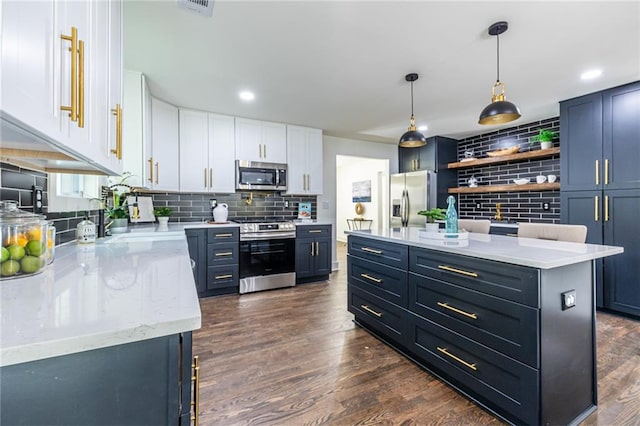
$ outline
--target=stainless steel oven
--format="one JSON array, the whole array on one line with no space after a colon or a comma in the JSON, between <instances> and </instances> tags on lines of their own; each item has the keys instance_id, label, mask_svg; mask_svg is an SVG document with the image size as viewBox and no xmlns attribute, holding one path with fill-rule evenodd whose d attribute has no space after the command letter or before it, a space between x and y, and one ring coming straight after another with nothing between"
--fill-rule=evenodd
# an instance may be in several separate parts
<instances>
[{"instance_id":1,"label":"stainless steel oven","mask_svg":"<svg viewBox=\"0 0 640 426\"><path fill-rule=\"evenodd\" d=\"M239 292L242 294L257 291L294 286L296 281L295 268L295 224L290 221L265 221L255 222L251 220L240 221L240 257L239 261L240 273L240 287Z\"/></svg>"}]
</instances>

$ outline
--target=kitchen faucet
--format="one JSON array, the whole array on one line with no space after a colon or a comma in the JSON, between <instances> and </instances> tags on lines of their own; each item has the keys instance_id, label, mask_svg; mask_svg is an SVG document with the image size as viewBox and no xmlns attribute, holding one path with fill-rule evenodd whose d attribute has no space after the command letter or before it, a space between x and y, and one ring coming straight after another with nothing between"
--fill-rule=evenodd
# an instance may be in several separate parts
<instances>
[{"instance_id":1,"label":"kitchen faucet","mask_svg":"<svg viewBox=\"0 0 640 426\"><path fill-rule=\"evenodd\" d=\"M501 209L501 203L496 203L496 212L494 216L494 219L498 221L502 221L503 219Z\"/></svg>"}]
</instances>

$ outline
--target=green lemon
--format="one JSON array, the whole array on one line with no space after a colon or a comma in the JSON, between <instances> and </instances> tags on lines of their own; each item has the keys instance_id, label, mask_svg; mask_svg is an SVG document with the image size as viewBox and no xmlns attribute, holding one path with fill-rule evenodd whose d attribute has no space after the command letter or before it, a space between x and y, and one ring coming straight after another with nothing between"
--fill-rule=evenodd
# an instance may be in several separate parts
<instances>
[{"instance_id":1,"label":"green lemon","mask_svg":"<svg viewBox=\"0 0 640 426\"><path fill-rule=\"evenodd\" d=\"M34 256L25 256L20 262L22 273L29 274L37 272L43 265L43 262L41 258Z\"/></svg>"},{"instance_id":2,"label":"green lemon","mask_svg":"<svg viewBox=\"0 0 640 426\"><path fill-rule=\"evenodd\" d=\"M8 247L8 249L9 253L12 260L16 260L17 261L21 259L25 256L25 249L21 246L18 244L13 244Z\"/></svg>"},{"instance_id":3,"label":"green lemon","mask_svg":"<svg viewBox=\"0 0 640 426\"><path fill-rule=\"evenodd\" d=\"M9 251L4 247L2 247L1 250L1 255L0 262L3 262L9 259L10 255Z\"/></svg>"},{"instance_id":4,"label":"green lemon","mask_svg":"<svg viewBox=\"0 0 640 426\"><path fill-rule=\"evenodd\" d=\"M3 262L0 267L0 275L5 276L11 276L17 274L20 270L20 263L14 260L8 260L4 262Z\"/></svg>"},{"instance_id":5,"label":"green lemon","mask_svg":"<svg viewBox=\"0 0 640 426\"><path fill-rule=\"evenodd\" d=\"M45 246L44 245L40 240L30 240L26 245L26 252L31 256L40 256L43 254Z\"/></svg>"}]
</instances>

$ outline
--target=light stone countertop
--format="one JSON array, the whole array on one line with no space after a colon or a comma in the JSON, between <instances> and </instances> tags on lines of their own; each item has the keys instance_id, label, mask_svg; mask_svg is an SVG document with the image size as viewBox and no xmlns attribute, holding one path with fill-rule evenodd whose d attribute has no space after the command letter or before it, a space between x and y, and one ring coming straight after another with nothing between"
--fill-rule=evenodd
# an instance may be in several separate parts
<instances>
[{"instance_id":1,"label":"light stone countertop","mask_svg":"<svg viewBox=\"0 0 640 426\"><path fill-rule=\"evenodd\" d=\"M191 331L201 327L201 313L184 230L185 226L179 225L163 230L153 226L133 226L130 232L99 240L93 244L69 243L56 247L54 262L42 273L27 277L0 281L1 328L0 333L0 366L9 365Z\"/></svg>"},{"instance_id":2,"label":"light stone countertop","mask_svg":"<svg viewBox=\"0 0 640 426\"><path fill-rule=\"evenodd\" d=\"M356 231L345 231L346 234L430 249L512 264L543 269L550 269L623 253L623 247L565 242L487 234L468 233L468 240L451 238L441 240L424 238L422 232L424 228L391 228L386 230Z\"/></svg>"}]
</instances>

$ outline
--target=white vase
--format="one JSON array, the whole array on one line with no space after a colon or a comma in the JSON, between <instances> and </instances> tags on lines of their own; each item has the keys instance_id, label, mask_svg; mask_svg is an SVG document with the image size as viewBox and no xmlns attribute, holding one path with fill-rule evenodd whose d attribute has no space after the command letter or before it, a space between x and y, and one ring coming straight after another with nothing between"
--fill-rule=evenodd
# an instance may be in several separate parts
<instances>
[{"instance_id":1,"label":"white vase","mask_svg":"<svg viewBox=\"0 0 640 426\"><path fill-rule=\"evenodd\" d=\"M215 208L213 210L214 221L217 222L226 222L228 217L228 205L225 203L220 203L222 204L217 204Z\"/></svg>"},{"instance_id":2,"label":"white vase","mask_svg":"<svg viewBox=\"0 0 640 426\"><path fill-rule=\"evenodd\" d=\"M157 217L158 222L160 226L164 226L164 227L168 226L169 217Z\"/></svg>"},{"instance_id":3,"label":"white vase","mask_svg":"<svg viewBox=\"0 0 640 426\"><path fill-rule=\"evenodd\" d=\"M541 149L548 149L552 147L552 141L541 141L540 144Z\"/></svg>"},{"instance_id":4,"label":"white vase","mask_svg":"<svg viewBox=\"0 0 640 426\"><path fill-rule=\"evenodd\" d=\"M439 224L437 223L431 223L427 222L425 225L426 231L429 232L438 232L439 228Z\"/></svg>"}]
</instances>

